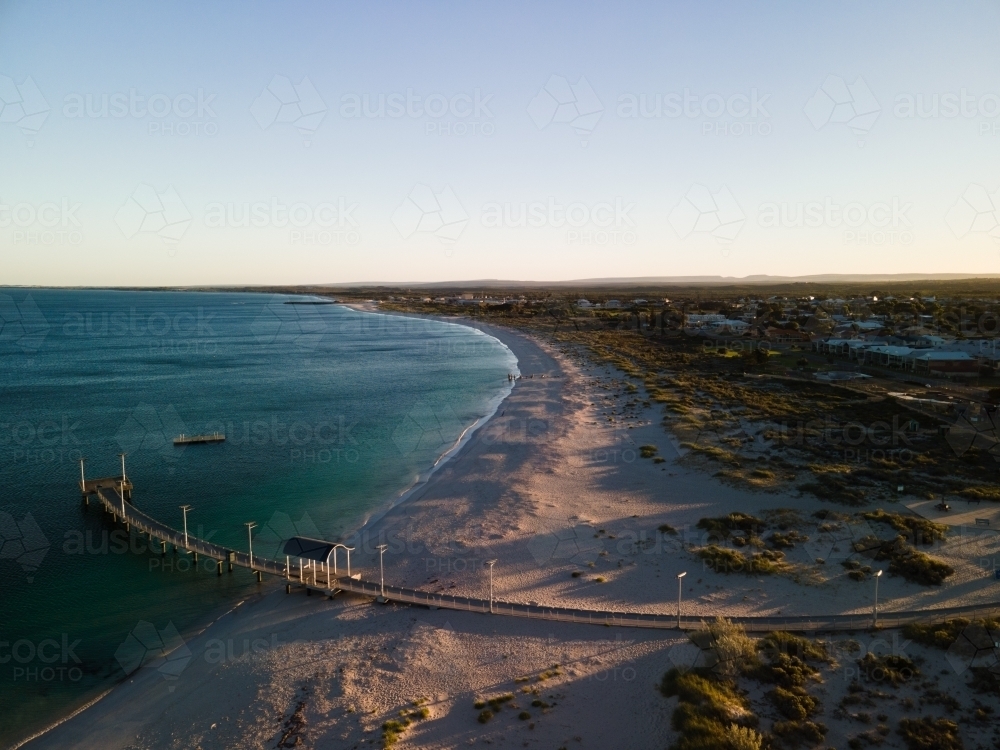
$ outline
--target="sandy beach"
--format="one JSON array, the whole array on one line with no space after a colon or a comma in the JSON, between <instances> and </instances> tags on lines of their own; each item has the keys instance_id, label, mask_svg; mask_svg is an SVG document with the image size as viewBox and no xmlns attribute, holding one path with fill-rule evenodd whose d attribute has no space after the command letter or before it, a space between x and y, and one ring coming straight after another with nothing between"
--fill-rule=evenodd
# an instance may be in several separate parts
<instances>
[{"instance_id":1,"label":"sandy beach","mask_svg":"<svg viewBox=\"0 0 1000 750\"><path fill-rule=\"evenodd\" d=\"M397 747L443 748L488 744L504 747L663 748L671 739L669 716L673 705L654 689L664 672L680 660L687 638L681 634L583 626L388 605L342 596L330 601L265 581L260 596L244 602L185 644L190 658L173 680L153 661L96 704L27 745L32 748L380 747L382 723L421 706L429 713L401 733ZM832 535L788 551L788 559L812 570L808 575L764 577L714 573L683 548L706 541L694 526L700 518L738 510L753 514L790 506L805 515L830 505L812 497L771 494L725 485L677 448L661 424L661 414L617 372L588 362L581 354L516 332L476 325L505 343L518 358L521 378L495 415L423 485L355 535L352 565L368 580L378 580L378 543L390 545L384 559L387 584L486 598L490 586L486 560L494 560L494 596L507 601L670 614L676 611L677 574L684 571L684 613L714 616L868 612L872 603L872 588L846 579L840 566L814 566L818 545L834 551L845 540ZM924 587L886 575L879 597L885 610L986 602L999 597L976 561L1000 555L997 533L972 531L956 534L934 552L957 569L946 587ZM513 692L514 696L487 723L478 723L475 701ZM662 462L639 456L643 445L655 445ZM666 523L677 535L659 532Z\"/></svg>"}]
</instances>

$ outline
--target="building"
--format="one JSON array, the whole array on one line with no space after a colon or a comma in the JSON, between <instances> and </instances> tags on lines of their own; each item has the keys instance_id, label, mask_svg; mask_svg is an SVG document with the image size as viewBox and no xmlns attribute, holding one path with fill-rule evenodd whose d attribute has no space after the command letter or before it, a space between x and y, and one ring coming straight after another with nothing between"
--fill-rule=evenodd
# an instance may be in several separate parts
<instances>
[{"instance_id":1,"label":"building","mask_svg":"<svg viewBox=\"0 0 1000 750\"><path fill-rule=\"evenodd\" d=\"M685 314L685 327L701 327L708 324L714 324L721 323L727 320L726 316L721 314Z\"/></svg>"},{"instance_id":2,"label":"building","mask_svg":"<svg viewBox=\"0 0 1000 750\"><path fill-rule=\"evenodd\" d=\"M978 378L980 366L979 361L964 351L951 351L933 350L913 356L913 371L918 374L926 374L932 376L962 378Z\"/></svg>"}]
</instances>

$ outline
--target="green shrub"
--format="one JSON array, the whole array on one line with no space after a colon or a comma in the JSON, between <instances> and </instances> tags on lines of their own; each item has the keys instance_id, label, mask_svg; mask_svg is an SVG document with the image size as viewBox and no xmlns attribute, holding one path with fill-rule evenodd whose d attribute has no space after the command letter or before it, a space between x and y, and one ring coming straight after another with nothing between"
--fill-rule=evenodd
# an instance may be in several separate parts
<instances>
[{"instance_id":1,"label":"green shrub","mask_svg":"<svg viewBox=\"0 0 1000 750\"><path fill-rule=\"evenodd\" d=\"M756 726L756 718L748 711L745 699L739 693L734 682L706 673L691 671L682 673L675 668L665 674L660 686L661 691L665 697L678 697L679 701L671 719L672 727L681 735L672 746L672 750L715 750L719 748L731 748L730 740L733 735L732 725L747 726Z\"/></svg>"},{"instance_id":2,"label":"green shrub","mask_svg":"<svg viewBox=\"0 0 1000 750\"><path fill-rule=\"evenodd\" d=\"M949 576L954 575L954 569L945 563L908 545L904 536L900 536L890 541L883 541L869 535L854 543L854 550L860 552L874 552L876 560L888 560L890 574L902 576L907 580L925 585L939 585Z\"/></svg>"},{"instance_id":3,"label":"green shrub","mask_svg":"<svg viewBox=\"0 0 1000 750\"><path fill-rule=\"evenodd\" d=\"M955 722L945 719L934 719L930 717L923 717L918 719L904 718L900 720L898 732L905 740L910 750L963 750L964 747Z\"/></svg>"},{"instance_id":4,"label":"green shrub","mask_svg":"<svg viewBox=\"0 0 1000 750\"><path fill-rule=\"evenodd\" d=\"M707 628L691 633L690 638L697 646L710 648L717 661L712 669L719 674L732 677L756 668L759 663L756 653L757 649L756 641L746 635L745 629L729 620L720 617L708 623Z\"/></svg>"},{"instance_id":5,"label":"green shrub","mask_svg":"<svg viewBox=\"0 0 1000 750\"><path fill-rule=\"evenodd\" d=\"M487 723L492 717L493 719L494 714L491 710L487 709L481 711L477 718L477 721L482 724Z\"/></svg>"},{"instance_id":6,"label":"green shrub","mask_svg":"<svg viewBox=\"0 0 1000 750\"><path fill-rule=\"evenodd\" d=\"M778 550L792 548L794 547L796 543L800 543L808 541L809 537L793 529L787 532L776 531L769 537L768 541L773 548Z\"/></svg>"},{"instance_id":7,"label":"green shrub","mask_svg":"<svg viewBox=\"0 0 1000 750\"><path fill-rule=\"evenodd\" d=\"M852 506L864 505L867 500L865 493L855 485L848 482L838 476L826 475L823 482L808 482L798 486L801 491L811 493L820 499Z\"/></svg>"},{"instance_id":8,"label":"green shrub","mask_svg":"<svg viewBox=\"0 0 1000 750\"><path fill-rule=\"evenodd\" d=\"M946 563L917 550L911 549L891 557L889 572L896 575L900 575L907 580L925 585L939 585L949 576L954 575L954 569Z\"/></svg>"},{"instance_id":9,"label":"green shrub","mask_svg":"<svg viewBox=\"0 0 1000 750\"><path fill-rule=\"evenodd\" d=\"M513 700L515 696L511 693L508 693L488 699L487 704L495 711L499 710L504 704Z\"/></svg>"},{"instance_id":10,"label":"green shrub","mask_svg":"<svg viewBox=\"0 0 1000 750\"><path fill-rule=\"evenodd\" d=\"M983 694L1000 695L1000 676L987 667L972 667L970 671L971 675L969 686L974 692L981 695Z\"/></svg>"},{"instance_id":11,"label":"green shrub","mask_svg":"<svg viewBox=\"0 0 1000 750\"><path fill-rule=\"evenodd\" d=\"M784 744L795 747L805 744L808 747L813 747L822 742L829 729L823 724L810 721L792 721L776 721L772 728L773 733L783 740Z\"/></svg>"},{"instance_id":12,"label":"green shrub","mask_svg":"<svg viewBox=\"0 0 1000 750\"><path fill-rule=\"evenodd\" d=\"M795 687L788 689L778 686L767 694L769 698L783 716L790 720L801 721L812 715L817 709L819 702L802 687Z\"/></svg>"},{"instance_id":13,"label":"green shrub","mask_svg":"<svg viewBox=\"0 0 1000 750\"><path fill-rule=\"evenodd\" d=\"M522 711L518 714L518 718L521 720L528 720L531 718L531 714L526 711Z\"/></svg>"},{"instance_id":14,"label":"green shrub","mask_svg":"<svg viewBox=\"0 0 1000 750\"><path fill-rule=\"evenodd\" d=\"M658 451L658 447L654 445L644 445L640 447L640 456L643 458L651 458L655 456Z\"/></svg>"},{"instance_id":15,"label":"green shrub","mask_svg":"<svg viewBox=\"0 0 1000 750\"><path fill-rule=\"evenodd\" d=\"M783 561L784 553L774 550L767 550L749 555L742 554L734 550L713 545L710 545L693 550L694 554L705 561L707 567L718 573L728 573L741 572L748 575L773 574L782 572L788 569L789 565Z\"/></svg>"},{"instance_id":16,"label":"green shrub","mask_svg":"<svg viewBox=\"0 0 1000 750\"><path fill-rule=\"evenodd\" d=\"M869 651L858 663L862 675L870 682L887 682L896 687L921 673L912 660L900 655L893 655L877 656Z\"/></svg>"},{"instance_id":17,"label":"green shrub","mask_svg":"<svg viewBox=\"0 0 1000 750\"><path fill-rule=\"evenodd\" d=\"M957 494L963 497L971 499L984 500L1000 502L1000 487L996 486L970 486L960 490Z\"/></svg>"},{"instance_id":18,"label":"green shrub","mask_svg":"<svg viewBox=\"0 0 1000 750\"><path fill-rule=\"evenodd\" d=\"M676 529L668 524L662 524L658 527L658 531L664 534L676 535L677 533Z\"/></svg>"},{"instance_id":19,"label":"green shrub","mask_svg":"<svg viewBox=\"0 0 1000 750\"><path fill-rule=\"evenodd\" d=\"M764 739L762 735L754 729L736 724L731 724L726 733L727 741L725 747L729 750L759 750L763 747Z\"/></svg>"},{"instance_id":20,"label":"green shrub","mask_svg":"<svg viewBox=\"0 0 1000 750\"><path fill-rule=\"evenodd\" d=\"M395 745L401 735L411 723L407 718L402 720L390 720L383 723L382 728L382 742L384 748L389 748Z\"/></svg>"},{"instance_id":21,"label":"green shrub","mask_svg":"<svg viewBox=\"0 0 1000 750\"><path fill-rule=\"evenodd\" d=\"M828 663L832 661L829 655L826 644L784 631L773 631L760 640L758 644L759 650L767 656L772 659L778 654L782 653L812 662L821 663Z\"/></svg>"},{"instance_id":22,"label":"green shrub","mask_svg":"<svg viewBox=\"0 0 1000 750\"><path fill-rule=\"evenodd\" d=\"M969 620L962 618L957 618L936 624L912 623L906 625L903 629L903 634L905 638L915 641L923 645L946 649L953 644L964 629L970 624Z\"/></svg>"},{"instance_id":23,"label":"green shrub","mask_svg":"<svg viewBox=\"0 0 1000 750\"><path fill-rule=\"evenodd\" d=\"M818 677L819 672L796 655L779 652L772 655L768 661L755 667L750 674L753 678L768 684L774 684L787 689L804 686L809 679Z\"/></svg>"},{"instance_id":24,"label":"green shrub","mask_svg":"<svg viewBox=\"0 0 1000 750\"><path fill-rule=\"evenodd\" d=\"M896 513L889 513L881 509L875 511L863 513L862 517L867 520L888 525L897 531L911 533L915 542L924 545L931 545L934 541L943 540L947 533L948 527L943 524L936 523L918 516L909 516Z\"/></svg>"},{"instance_id":25,"label":"green shrub","mask_svg":"<svg viewBox=\"0 0 1000 750\"><path fill-rule=\"evenodd\" d=\"M754 533L763 528L764 524L761 520L751 515L740 512L734 512L722 517L703 518L698 521L696 527L718 535L722 538L728 538L732 531L739 530Z\"/></svg>"}]
</instances>

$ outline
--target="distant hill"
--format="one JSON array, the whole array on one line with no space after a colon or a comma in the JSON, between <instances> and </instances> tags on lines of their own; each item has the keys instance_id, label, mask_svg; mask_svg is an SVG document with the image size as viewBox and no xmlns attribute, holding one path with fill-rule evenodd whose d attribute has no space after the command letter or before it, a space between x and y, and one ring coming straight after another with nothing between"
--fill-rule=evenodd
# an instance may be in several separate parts
<instances>
[{"instance_id":1,"label":"distant hill","mask_svg":"<svg viewBox=\"0 0 1000 750\"><path fill-rule=\"evenodd\" d=\"M1000 274L926 274L903 273L899 274L825 274L802 276L751 275L744 277L716 276L662 276L607 278L595 278L560 281L534 281L487 279L431 282L363 282L320 284L315 286L335 288L374 288L379 287L394 288L427 289L444 288L451 289L465 287L473 288L588 287L611 287L634 286L643 287L669 285L687 286L736 285L767 285L805 283L837 284L852 283L925 281L949 281L971 279L1000 279Z\"/></svg>"}]
</instances>

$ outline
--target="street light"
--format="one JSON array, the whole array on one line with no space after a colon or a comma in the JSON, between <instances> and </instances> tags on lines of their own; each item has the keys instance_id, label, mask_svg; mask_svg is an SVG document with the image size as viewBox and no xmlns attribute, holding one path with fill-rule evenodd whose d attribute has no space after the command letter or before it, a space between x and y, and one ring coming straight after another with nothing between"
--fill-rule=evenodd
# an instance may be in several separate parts
<instances>
[{"instance_id":1,"label":"street light","mask_svg":"<svg viewBox=\"0 0 1000 750\"><path fill-rule=\"evenodd\" d=\"M486 563L489 567L490 577L489 602L491 615L494 611L493 606L493 566L497 563L496 559L486 561Z\"/></svg>"},{"instance_id":2,"label":"street light","mask_svg":"<svg viewBox=\"0 0 1000 750\"><path fill-rule=\"evenodd\" d=\"M126 453L123 452L118 454L121 458L122 472L122 476L123 484L126 480L125 465L125 459Z\"/></svg>"},{"instance_id":3,"label":"street light","mask_svg":"<svg viewBox=\"0 0 1000 750\"><path fill-rule=\"evenodd\" d=\"M189 510L193 509L192 506L186 504L178 507L182 510L183 516L184 540L186 549L188 546L188 541L187 520L186 515Z\"/></svg>"},{"instance_id":4,"label":"street light","mask_svg":"<svg viewBox=\"0 0 1000 750\"><path fill-rule=\"evenodd\" d=\"M879 578L883 575L883 570L878 570L875 574L875 598L873 606L873 628L877 626L877 616L878 588Z\"/></svg>"},{"instance_id":5,"label":"street light","mask_svg":"<svg viewBox=\"0 0 1000 750\"><path fill-rule=\"evenodd\" d=\"M679 630L681 627L681 608L682 586L682 578L687 575L687 571L677 574L678 586L677 615L677 626Z\"/></svg>"},{"instance_id":6,"label":"street light","mask_svg":"<svg viewBox=\"0 0 1000 750\"><path fill-rule=\"evenodd\" d=\"M250 570L253 570L252 540L252 529L258 525L254 522L245 522L244 526L246 526L248 530L249 550L249 562Z\"/></svg>"},{"instance_id":7,"label":"street light","mask_svg":"<svg viewBox=\"0 0 1000 750\"><path fill-rule=\"evenodd\" d=\"M388 548L386 544L381 544L377 546L377 548L380 554L380 584L381 598L385 599L384 584L384 578L383 555Z\"/></svg>"}]
</instances>

